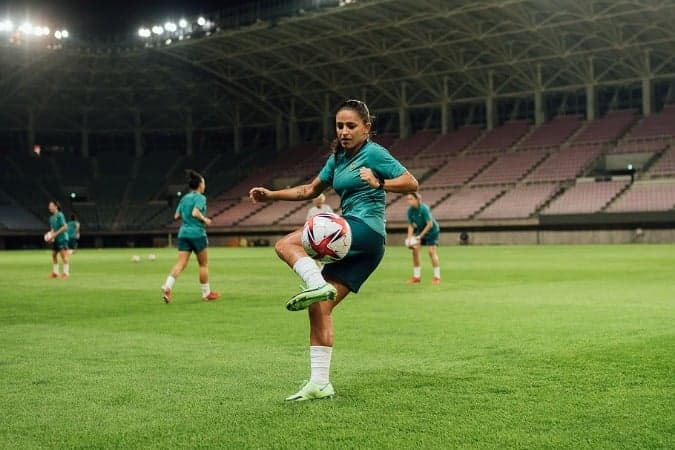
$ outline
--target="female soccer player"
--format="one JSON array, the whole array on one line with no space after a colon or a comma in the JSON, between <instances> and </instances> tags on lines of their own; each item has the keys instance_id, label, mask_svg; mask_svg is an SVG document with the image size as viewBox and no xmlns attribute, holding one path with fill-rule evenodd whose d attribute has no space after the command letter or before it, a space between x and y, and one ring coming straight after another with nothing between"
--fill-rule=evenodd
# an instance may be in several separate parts
<instances>
[{"instance_id":1,"label":"female soccer player","mask_svg":"<svg viewBox=\"0 0 675 450\"><path fill-rule=\"evenodd\" d=\"M78 243L80 236L80 223L77 219L76 215L74 213L70 215L70 219L67 223L68 228L69 248L69 253L71 256L78 247Z\"/></svg>"},{"instance_id":2,"label":"female soccer player","mask_svg":"<svg viewBox=\"0 0 675 450\"><path fill-rule=\"evenodd\" d=\"M319 268L314 260L308 257L301 244L301 229L295 231L278 241L275 247L277 253L305 282L306 288L291 298L286 305L287 309L294 311L309 308L311 379L297 393L288 397L288 401L301 401L333 397L335 391L329 380L329 372L334 336L331 315L334 308L351 292L357 293L361 286L379 264L384 254L385 242L385 191L405 193L418 190L417 180L384 148L369 140L372 124L372 118L365 103L357 100L349 100L340 105L336 114L337 139L334 143L333 152L316 178L308 184L273 192L261 186L250 189L250 196L253 202L276 200L304 200L314 198L331 185L341 198L343 216L350 225L352 233L352 244L348 255L340 261Z\"/></svg>"},{"instance_id":3,"label":"female soccer player","mask_svg":"<svg viewBox=\"0 0 675 450\"><path fill-rule=\"evenodd\" d=\"M193 251L196 255L199 266L199 279L201 286L202 300L207 301L215 300L220 297L219 293L210 291L208 267L208 241L205 226L211 224L211 219L206 216L205 181L201 175L193 170L187 171L189 192L181 198L174 215L174 220L183 220L178 235L178 259L161 289L164 302L168 304L171 300L171 290L177 278L186 267Z\"/></svg>"},{"instance_id":4,"label":"female soccer player","mask_svg":"<svg viewBox=\"0 0 675 450\"><path fill-rule=\"evenodd\" d=\"M412 250L413 264L413 277L407 281L408 284L421 283L421 270L419 253L420 249L420 245L428 246L428 252L432 263L434 275L432 280L432 284L437 285L441 283L440 266L437 250L440 227L431 214L430 208L426 204L422 203L422 199L419 193L415 192L407 195L406 200L409 206L407 213L408 221L408 227L407 234L408 240L415 237L416 243L409 248Z\"/></svg>"},{"instance_id":5,"label":"female soccer player","mask_svg":"<svg viewBox=\"0 0 675 450\"><path fill-rule=\"evenodd\" d=\"M58 201L49 201L48 208L51 215L49 221L52 234L52 255L53 269L50 278L59 278L59 273L58 254L62 257L63 271L60 276L63 280L69 278L69 265L68 242L67 225L64 214L61 212L61 208Z\"/></svg>"}]
</instances>

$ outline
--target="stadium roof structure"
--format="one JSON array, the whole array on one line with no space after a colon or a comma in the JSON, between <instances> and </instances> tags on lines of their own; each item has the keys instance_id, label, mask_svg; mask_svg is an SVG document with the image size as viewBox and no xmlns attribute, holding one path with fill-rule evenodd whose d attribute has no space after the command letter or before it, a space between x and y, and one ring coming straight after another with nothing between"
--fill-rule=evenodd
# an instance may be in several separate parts
<instances>
[{"instance_id":1,"label":"stadium roof structure","mask_svg":"<svg viewBox=\"0 0 675 450\"><path fill-rule=\"evenodd\" d=\"M58 50L2 44L0 51L0 121L6 129L26 129L27 123L39 130L72 131L86 129L112 133L141 129L145 132L193 129L229 129L240 126L280 126L290 121L315 121L331 129L331 112L346 96L366 99L374 111L396 111L519 96L539 98L547 92L594 89L598 86L636 84L646 89L655 80L675 80L675 1L666 0L360 0L348 3L325 1L326 6L272 19L261 18L248 26L224 27L210 35L146 48L119 43L106 46L71 43Z\"/></svg>"}]
</instances>

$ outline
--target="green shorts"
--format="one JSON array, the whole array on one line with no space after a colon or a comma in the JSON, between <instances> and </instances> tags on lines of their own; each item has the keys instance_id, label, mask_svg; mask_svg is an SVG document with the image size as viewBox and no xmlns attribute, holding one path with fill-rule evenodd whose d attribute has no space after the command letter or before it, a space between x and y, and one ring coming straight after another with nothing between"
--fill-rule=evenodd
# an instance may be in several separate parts
<instances>
[{"instance_id":1,"label":"green shorts","mask_svg":"<svg viewBox=\"0 0 675 450\"><path fill-rule=\"evenodd\" d=\"M421 240L421 245L428 246L436 246L440 243L438 242L439 238L439 233L437 232L430 232L425 235Z\"/></svg>"},{"instance_id":2,"label":"green shorts","mask_svg":"<svg viewBox=\"0 0 675 450\"><path fill-rule=\"evenodd\" d=\"M208 241L207 237L192 238L178 237L177 246L179 251L185 251L189 252L200 253L208 247Z\"/></svg>"},{"instance_id":3,"label":"green shorts","mask_svg":"<svg viewBox=\"0 0 675 450\"><path fill-rule=\"evenodd\" d=\"M69 250L68 241L63 241L55 240L52 245L52 248L53 252L57 252L57 253L63 250Z\"/></svg>"},{"instance_id":4,"label":"green shorts","mask_svg":"<svg viewBox=\"0 0 675 450\"><path fill-rule=\"evenodd\" d=\"M358 218L344 217L350 225L352 236L352 244L349 252L342 260L325 265L321 271L326 279L338 281L348 287L352 292L357 293L362 285L378 266L384 255L385 249L385 240L383 236L376 232Z\"/></svg>"}]
</instances>

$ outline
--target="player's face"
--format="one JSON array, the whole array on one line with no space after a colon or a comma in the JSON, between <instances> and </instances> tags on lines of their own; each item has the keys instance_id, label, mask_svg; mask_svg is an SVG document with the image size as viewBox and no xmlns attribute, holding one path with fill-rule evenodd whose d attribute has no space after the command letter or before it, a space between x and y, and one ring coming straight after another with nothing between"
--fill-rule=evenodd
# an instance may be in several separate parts
<instances>
[{"instance_id":1,"label":"player's face","mask_svg":"<svg viewBox=\"0 0 675 450\"><path fill-rule=\"evenodd\" d=\"M200 183L198 187L198 192L202 193L202 195L205 191L206 186L204 178L202 178Z\"/></svg>"},{"instance_id":2,"label":"player's face","mask_svg":"<svg viewBox=\"0 0 675 450\"><path fill-rule=\"evenodd\" d=\"M57 212L57 208L55 204L52 202L50 202L48 206L49 211L52 215L53 214Z\"/></svg>"},{"instance_id":3,"label":"player's face","mask_svg":"<svg viewBox=\"0 0 675 450\"><path fill-rule=\"evenodd\" d=\"M409 206L414 208L418 208L419 206L419 201L416 196L410 194L406 196L406 200Z\"/></svg>"},{"instance_id":4,"label":"player's face","mask_svg":"<svg viewBox=\"0 0 675 450\"><path fill-rule=\"evenodd\" d=\"M371 122L365 123L356 111L348 108L343 108L336 115L336 133L341 145L346 150L358 149L368 137L371 129Z\"/></svg>"}]
</instances>

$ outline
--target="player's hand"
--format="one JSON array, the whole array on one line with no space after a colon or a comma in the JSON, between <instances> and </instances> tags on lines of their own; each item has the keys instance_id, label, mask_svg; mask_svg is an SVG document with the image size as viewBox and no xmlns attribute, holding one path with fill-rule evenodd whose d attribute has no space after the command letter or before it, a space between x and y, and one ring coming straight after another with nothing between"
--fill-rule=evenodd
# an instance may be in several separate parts
<instances>
[{"instance_id":1,"label":"player's hand","mask_svg":"<svg viewBox=\"0 0 675 450\"><path fill-rule=\"evenodd\" d=\"M271 191L265 188L261 187L253 187L249 192L249 196L253 203L263 202L272 200L271 195Z\"/></svg>"},{"instance_id":2,"label":"player's hand","mask_svg":"<svg viewBox=\"0 0 675 450\"><path fill-rule=\"evenodd\" d=\"M208 218L209 217L204 217L203 221L206 225L210 226L212 223L212 219Z\"/></svg>"},{"instance_id":3,"label":"player's hand","mask_svg":"<svg viewBox=\"0 0 675 450\"><path fill-rule=\"evenodd\" d=\"M379 188L380 182L371 169L365 167L361 167L359 171L360 178L369 185L374 188Z\"/></svg>"}]
</instances>

